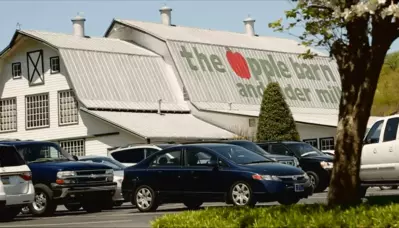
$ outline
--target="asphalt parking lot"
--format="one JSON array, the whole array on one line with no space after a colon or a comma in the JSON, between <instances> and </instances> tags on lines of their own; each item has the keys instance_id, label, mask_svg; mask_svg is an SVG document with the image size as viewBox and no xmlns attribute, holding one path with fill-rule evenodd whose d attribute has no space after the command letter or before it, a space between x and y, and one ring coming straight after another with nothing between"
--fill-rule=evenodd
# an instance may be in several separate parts
<instances>
[{"instance_id":1,"label":"asphalt parking lot","mask_svg":"<svg viewBox=\"0 0 399 228\"><path fill-rule=\"evenodd\" d=\"M185 210L184 204L173 204L160 206L156 212L150 213L141 213L127 202L122 207L94 214L89 214L83 211L75 212L70 212L61 206L57 209L56 215L52 217L42 218L38 218L27 215L18 216L15 221L0 224L0 227L42 227L40 228L49 227L141 227L139 228L150 227L150 221L159 216L169 213L178 213ZM301 203L311 204L314 203L322 203L326 202L327 192L315 194L307 199L301 200ZM368 195L399 195L399 190L386 190L382 191L378 189L372 189L368 191ZM222 203L208 203L203 205L206 207L226 206ZM266 204L258 204L261 205L273 205L279 203L268 203Z\"/></svg>"}]
</instances>

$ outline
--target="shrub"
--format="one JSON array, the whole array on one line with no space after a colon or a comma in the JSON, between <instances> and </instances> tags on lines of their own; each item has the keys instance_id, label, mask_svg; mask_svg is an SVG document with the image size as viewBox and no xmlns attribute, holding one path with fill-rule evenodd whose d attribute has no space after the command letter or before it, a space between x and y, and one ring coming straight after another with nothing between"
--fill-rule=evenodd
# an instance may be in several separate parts
<instances>
[{"instance_id":1,"label":"shrub","mask_svg":"<svg viewBox=\"0 0 399 228\"><path fill-rule=\"evenodd\" d=\"M298 141L300 137L296 127L296 125L289 107L284 98L280 87L278 83L274 82L269 83L263 94L263 98L260 112L257 130L257 141L270 140L291 140Z\"/></svg>"},{"instance_id":2,"label":"shrub","mask_svg":"<svg viewBox=\"0 0 399 228\"><path fill-rule=\"evenodd\" d=\"M176 214L169 214L159 218L152 222L152 227L157 228L177 227L182 228L197 228L201 227L212 228L226 227L231 228L238 228L251 227L255 228L274 227L283 227L287 228L294 227L301 227L305 228L314 227L363 227L399 227L399 205L395 204L381 205L376 205L364 204L360 206L346 209L338 208L328 208L326 205L318 204L309 205L299 204L291 206L267 206L252 208L240 208L230 207L212 208L196 211L188 211Z\"/></svg>"}]
</instances>

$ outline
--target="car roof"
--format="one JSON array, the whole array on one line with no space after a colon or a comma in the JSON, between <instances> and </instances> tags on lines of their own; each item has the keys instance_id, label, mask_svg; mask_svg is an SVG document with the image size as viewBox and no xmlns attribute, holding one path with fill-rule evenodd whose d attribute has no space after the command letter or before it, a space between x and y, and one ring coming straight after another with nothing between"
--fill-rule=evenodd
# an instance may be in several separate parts
<instances>
[{"instance_id":1,"label":"car roof","mask_svg":"<svg viewBox=\"0 0 399 228\"><path fill-rule=\"evenodd\" d=\"M300 143L304 143L306 142L298 141L292 141L286 140L288 141L281 140L283 141L270 140L272 141L261 141L256 143L258 144L273 143L280 143L287 144Z\"/></svg>"}]
</instances>

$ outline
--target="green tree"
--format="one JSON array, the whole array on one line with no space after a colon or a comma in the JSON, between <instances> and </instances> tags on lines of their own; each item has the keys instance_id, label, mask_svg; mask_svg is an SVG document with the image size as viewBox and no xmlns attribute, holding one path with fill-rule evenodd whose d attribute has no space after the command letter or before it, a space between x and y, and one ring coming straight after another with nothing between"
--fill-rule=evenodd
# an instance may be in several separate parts
<instances>
[{"instance_id":1,"label":"green tree","mask_svg":"<svg viewBox=\"0 0 399 228\"><path fill-rule=\"evenodd\" d=\"M257 141L270 140L292 140L299 141L299 134L297 130L296 125L289 107L286 102L284 98L280 87L278 83L274 82L269 83L263 94L263 98L262 102L257 129Z\"/></svg>"},{"instance_id":2,"label":"green tree","mask_svg":"<svg viewBox=\"0 0 399 228\"><path fill-rule=\"evenodd\" d=\"M339 107L339 116L336 137L334 165L328 195L328 205L354 205L361 202L360 198L364 193L364 189L360 185L359 174L363 139L371 109L380 73L384 63L384 59L391 45L399 37L399 11L398 0L298 0L295 8L285 12L286 19L292 21L285 26L281 19L268 25L278 31L285 31L297 27L304 28L303 33L299 36L303 45L323 47L327 48L330 54L336 61L340 75L342 91ZM316 55L309 49L302 57L311 58Z\"/></svg>"}]
</instances>

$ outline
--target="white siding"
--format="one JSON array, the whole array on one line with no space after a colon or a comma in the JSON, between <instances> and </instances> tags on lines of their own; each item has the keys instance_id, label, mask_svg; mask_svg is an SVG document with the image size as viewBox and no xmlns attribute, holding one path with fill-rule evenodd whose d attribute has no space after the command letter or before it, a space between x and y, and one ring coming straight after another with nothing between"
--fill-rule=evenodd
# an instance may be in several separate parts
<instances>
[{"instance_id":1,"label":"white siding","mask_svg":"<svg viewBox=\"0 0 399 228\"><path fill-rule=\"evenodd\" d=\"M134 142L139 142L143 143L144 141L125 132L123 132L110 125L100 121L80 111L78 124L63 126L59 126L58 113L58 91L70 89L71 87L66 77L67 73L63 61L60 62L61 66L60 73L56 74L50 74L50 57L59 55L57 51L47 46L35 41L29 40L25 40L22 44L6 57L2 70L0 84L0 90L1 98L17 97L17 132L0 133L0 138L11 138L58 141L71 139L86 138L86 154L97 154L106 155L107 148ZM25 105L25 95L49 93L50 106L50 126L45 128L26 130L26 123L25 118L26 114ZM27 52L32 51L39 50L43 50L43 55L45 74L44 73L45 85L29 86L27 74ZM12 79L11 64L15 62L21 62L22 68L22 79ZM92 138L94 134L100 134L113 133L120 132L119 135L96 137Z\"/></svg>"}]
</instances>

